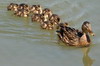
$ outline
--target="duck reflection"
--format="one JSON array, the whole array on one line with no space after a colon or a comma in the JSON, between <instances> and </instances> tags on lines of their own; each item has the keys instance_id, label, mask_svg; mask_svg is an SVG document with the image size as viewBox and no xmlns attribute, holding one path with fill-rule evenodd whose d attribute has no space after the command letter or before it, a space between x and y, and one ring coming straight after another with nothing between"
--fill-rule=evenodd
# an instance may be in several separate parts
<instances>
[{"instance_id":1,"label":"duck reflection","mask_svg":"<svg viewBox=\"0 0 100 66\"><path fill-rule=\"evenodd\" d=\"M83 54L84 52L83 57L83 62L84 66L92 66L94 60L92 59L91 58L88 54L90 50L90 47L87 47L83 48Z\"/></svg>"}]
</instances>

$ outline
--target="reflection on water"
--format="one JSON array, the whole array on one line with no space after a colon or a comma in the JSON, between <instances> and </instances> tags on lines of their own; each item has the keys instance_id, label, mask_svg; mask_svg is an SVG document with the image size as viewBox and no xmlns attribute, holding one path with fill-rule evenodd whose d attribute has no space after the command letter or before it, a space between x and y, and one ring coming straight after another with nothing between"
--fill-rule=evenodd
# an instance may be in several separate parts
<instances>
[{"instance_id":1,"label":"reflection on water","mask_svg":"<svg viewBox=\"0 0 100 66\"><path fill-rule=\"evenodd\" d=\"M83 51L83 60L82 58L84 66L92 66L92 65L94 61L89 55L90 49L90 47L86 47L82 49Z\"/></svg>"}]
</instances>

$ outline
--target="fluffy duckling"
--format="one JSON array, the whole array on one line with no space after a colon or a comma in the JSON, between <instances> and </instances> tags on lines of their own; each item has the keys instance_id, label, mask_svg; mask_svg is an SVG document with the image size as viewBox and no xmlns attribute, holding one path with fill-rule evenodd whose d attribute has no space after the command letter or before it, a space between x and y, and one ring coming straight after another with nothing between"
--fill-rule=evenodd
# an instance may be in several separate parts
<instances>
[{"instance_id":1,"label":"fluffy duckling","mask_svg":"<svg viewBox=\"0 0 100 66\"><path fill-rule=\"evenodd\" d=\"M41 26L42 29L45 29L50 30L54 28L54 25L48 21L44 21L46 22L42 22L40 26Z\"/></svg>"},{"instance_id":2,"label":"fluffy duckling","mask_svg":"<svg viewBox=\"0 0 100 66\"><path fill-rule=\"evenodd\" d=\"M19 5L18 10L29 10L30 8L30 6L26 5L28 4L22 3L20 4Z\"/></svg>"},{"instance_id":3,"label":"fluffy duckling","mask_svg":"<svg viewBox=\"0 0 100 66\"><path fill-rule=\"evenodd\" d=\"M52 16L52 12L49 8L45 8L44 10L43 8L43 14L48 18L50 18Z\"/></svg>"},{"instance_id":4,"label":"fluffy duckling","mask_svg":"<svg viewBox=\"0 0 100 66\"><path fill-rule=\"evenodd\" d=\"M58 34L57 34L60 40L66 44L67 45L71 46L82 47L88 46L92 43L91 42L90 38L88 34L92 35L93 37L94 35L94 33L92 31L90 22L86 21L82 24L82 28L81 26L82 30L83 31L77 30L77 29L65 26L66 27L61 27L60 30L57 31Z\"/></svg>"},{"instance_id":5,"label":"fluffy duckling","mask_svg":"<svg viewBox=\"0 0 100 66\"><path fill-rule=\"evenodd\" d=\"M19 10L15 12L14 15L21 17L28 17L29 16L29 12L26 10Z\"/></svg>"},{"instance_id":6,"label":"fluffy duckling","mask_svg":"<svg viewBox=\"0 0 100 66\"><path fill-rule=\"evenodd\" d=\"M41 18L42 22L49 21L49 19L47 15L45 14L41 14Z\"/></svg>"},{"instance_id":7,"label":"fluffy duckling","mask_svg":"<svg viewBox=\"0 0 100 66\"><path fill-rule=\"evenodd\" d=\"M18 7L18 4L14 3L10 3L7 7L7 10L10 11L17 11Z\"/></svg>"},{"instance_id":8,"label":"fluffy duckling","mask_svg":"<svg viewBox=\"0 0 100 66\"><path fill-rule=\"evenodd\" d=\"M41 22L42 21L41 16L41 14L35 14L31 16L32 23L33 22Z\"/></svg>"},{"instance_id":9,"label":"fluffy duckling","mask_svg":"<svg viewBox=\"0 0 100 66\"><path fill-rule=\"evenodd\" d=\"M42 14L33 14L31 17L32 22L36 21L34 22L41 22L39 23L44 22L48 21L48 19L46 15Z\"/></svg>"},{"instance_id":10,"label":"fluffy duckling","mask_svg":"<svg viewBox=\"0 0 100 66\"><path fill-rule=\"evenodd\" d=\"M57 23L58 25L61 20L60 17L56 14L52 14L52 15L49 19L50 21L56 25Z\"/></svg>"},{"instance_id":11,"label":"fluffy duckling","mask_svg":"<svg viewBox=\"0 0 100 66\"><path fill-rule=\"evenodd\" d=\"M34 14L42 14L42 7L39 5L32 5L31 9L30 7L30 12Z\"/></svg>"}]
</instances>

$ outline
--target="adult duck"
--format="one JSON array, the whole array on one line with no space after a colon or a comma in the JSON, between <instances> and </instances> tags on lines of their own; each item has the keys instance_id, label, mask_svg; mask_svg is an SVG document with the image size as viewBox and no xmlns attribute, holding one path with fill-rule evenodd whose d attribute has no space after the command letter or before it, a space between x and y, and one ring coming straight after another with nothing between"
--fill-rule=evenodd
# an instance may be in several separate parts
<instances>
[{"instance_id":1,"label":"adult duck","mask_svg":"<svg viewBox=\"0 0 100 66\"><path fill-rule=\"evenodd\" d=\"M89 34L93 36L94 36L94 33L92 31L90 22L86 21L82 24L82 28L81 26L82 30L82 31L77 30L77 29L66 26L62 25L60 25L60 28L57 32L57 36L58 34L59 39L67 45L72 46L82 47L89 46L91 44L91 40L90 39Z\"/></svg>"}]
</instances>

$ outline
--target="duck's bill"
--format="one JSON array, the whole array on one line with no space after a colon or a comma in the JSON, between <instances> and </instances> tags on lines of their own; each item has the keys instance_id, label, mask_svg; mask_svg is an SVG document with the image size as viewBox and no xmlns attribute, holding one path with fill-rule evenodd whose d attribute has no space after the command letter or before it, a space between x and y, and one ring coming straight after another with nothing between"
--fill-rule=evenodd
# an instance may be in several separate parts
<instances>
[{"instance_id":1,"label":"duck's bill","mask_svg":"<svg viewBox=\"0 0 100 66\"><path fill-rule=\"evenodd\" d=\"M91 36L95 36L95 32L94 34L93 31L89 31L89 32Z\"/></svg>"},{"instance_id":2,"label":"duck's bill","mask_svg":"<svg viewBox=\"0 0 100 66\"><path fill-rule=\"evenodd\" d=\"M95 34L93 33L90 34L93 36L95 36Z\"/></svg>"}]
</instances>

